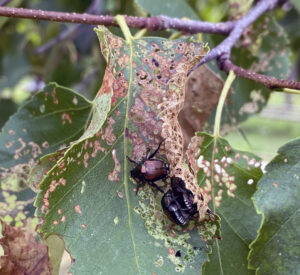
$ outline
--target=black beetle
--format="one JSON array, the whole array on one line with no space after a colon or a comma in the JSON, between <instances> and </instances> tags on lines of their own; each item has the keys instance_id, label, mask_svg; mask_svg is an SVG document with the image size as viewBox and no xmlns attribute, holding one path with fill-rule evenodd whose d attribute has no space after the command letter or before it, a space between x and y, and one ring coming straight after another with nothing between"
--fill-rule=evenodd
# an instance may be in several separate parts
<instances>
[{"instance_id":1,"label":"black beetle","mask_svg":"<svg viewBox=\"0 0 300 275\"><path fill-rule=\"evenodd\" d=\"M162 207L164 212L168 217L172 221L177 224L183 226L187 225L189 221L197 212L197 206L194 202L194 196L190 190L186 189L185 184L183 180L177 177L171 177L171 188L163 196L161 202Z\"/></svg>"},{"instance_id":2,"label":"black beetle","mask_svg":"<svg viewBox=\"0 0 300 275\"><path fill-rule=\"evenodd\" d=\"M167 178L169 173L169 165L165 161L158 159L154 159L155 156L159 150L161 145L163 141L161 141L156 150L145 159L138 163L127 156L128 160L136 165L130 172L131 177L135 180L138 184L136 191L137 194L139 189L144 183L147 183L159 190L160 192L164 193L164 192L155 182L159 180L163 180Z\"/></svg>"}]
</instances>

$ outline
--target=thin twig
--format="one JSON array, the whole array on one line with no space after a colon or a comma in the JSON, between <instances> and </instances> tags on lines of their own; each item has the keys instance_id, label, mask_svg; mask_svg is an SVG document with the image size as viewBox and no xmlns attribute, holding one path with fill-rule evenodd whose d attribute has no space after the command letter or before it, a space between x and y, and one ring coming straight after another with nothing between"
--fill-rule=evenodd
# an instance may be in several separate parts
<instances>
[{"instance_id":1,"label":"thin twig","mask_svg":"<svg viewBox=\"0 0 300 275\"><path fill-rule=\"evenodd\" d=\"M149 30L165 30L171 28L190 34L199 33L210 33L227 35L232 29L234 25L234 22L230 21L222 23L213 23L190 20L184 20L162 16L149 17L147 18L143 17L125 16L127 25L132 28L145 28ZM113 16L95 15L87 14L58 12L50 11L27 9L20 8L0 7L0 16L19 18L25 18L39 20L43 20L59 22L74 23L98 25L114 26L118 26L118 25Z\"/></svg>"},{"instance_id":2,"label":"thin twig","mask_svg":"<svg viewBox=\"0 0 300 275\"><path fill-rule=\"evenodd\" d=\"M225 60L221 62L221 69L227 72L231 71L230 70L234 71L234 72L237 76L252 80L258 83L260 83L272 90L274 90L280 88L288 88L293 89L300 90L300 82L296 82L291 80L283 80L273 77L260 74L247 70L235 65L228 59Z\"/></svg>"}]
</instances>

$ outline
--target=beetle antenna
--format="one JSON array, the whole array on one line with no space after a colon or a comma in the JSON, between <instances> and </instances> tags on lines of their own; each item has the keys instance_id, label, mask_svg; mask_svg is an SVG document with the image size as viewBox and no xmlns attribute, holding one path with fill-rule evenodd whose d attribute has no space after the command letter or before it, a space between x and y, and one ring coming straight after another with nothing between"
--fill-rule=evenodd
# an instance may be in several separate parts
<instances>
[{"instance_id":1,"label":"beetle antenna","mask_svg":"<svg viewBox=\"0 0 300 275\"><path fill-rule=\"evenodd\" d=\"M138 163L130 158L131 157L126 156L129 162L130 160L130 162L135 164L138 165Z\"/></svg>"},{"instance_id":2,"label":"beetle antenna","mask_svg":"<svg viewBox=\"0 0 300 275\"><path fill-rule=\"evenodd\" d=\"M159 150L161 145L165 140L164 138L159 144L157 148L148 158L148 160L152 159L157 153Z\"/></svg>"}]
</instances>

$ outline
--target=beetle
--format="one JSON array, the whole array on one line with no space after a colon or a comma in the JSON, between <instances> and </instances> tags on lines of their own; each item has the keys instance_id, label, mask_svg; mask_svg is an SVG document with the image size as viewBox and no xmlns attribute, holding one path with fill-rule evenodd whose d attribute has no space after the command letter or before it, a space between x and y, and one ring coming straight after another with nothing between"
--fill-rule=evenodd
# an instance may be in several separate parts
<instances>
[{"instance_id":1,"label":"beetle","mask_svg":"<svg viewBox=\"0 0 300 275\"><path fill-rule=\"evenodd\" d=\"M197 210L197 206L194 202L194 196L192 192L185 187L185 183L181 178L177 177L172 177L171 180L171 187L175 196L178 199L176 199L182 208L184 210L190 212L190 214L195 212Z\"/></svg>"},{"instance_id":2,"label":"beetle","mask_svg":"<svg viewBox=\"0 0 300 275\"><path fill-rule=\"evenodd\" d=\"M150 185L154 187L161 192L164 193L164 192L155 182L159 180L164 180L168 177L169 173L169 164L163 160L154 158L157 153L158 152L163 141L161 141L156 150L140 162L136 162L127 156L127 159L136 166L130 171L130 175L138 184L136 191L136 195L139 189L144 183L148 183Z\"/></svg>"},{"instance_id":3,"label":"beetle","mask_svg":"<svg viewBox=\"0 0 300 275\"><path fill-rule=\"evenodd\" d=\"M171 177L171 188L163 196L161 202L162 207L164 212L171 221L179 225L184 226L188 224L190 220L197 212L197 206L194 202L194 196L190 190L186 189L185 184L183 180L177 177Z\"/></svg>"}]
</instances>

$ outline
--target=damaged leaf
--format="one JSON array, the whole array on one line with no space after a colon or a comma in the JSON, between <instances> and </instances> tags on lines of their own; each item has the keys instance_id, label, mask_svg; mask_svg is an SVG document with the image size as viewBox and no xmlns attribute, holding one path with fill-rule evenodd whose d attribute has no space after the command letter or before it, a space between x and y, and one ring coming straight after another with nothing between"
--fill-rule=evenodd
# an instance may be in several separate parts
<instances>
[{"instance_id":1,"label":"damaged leaf","mask_svg":"<svg viewBox=\"0 0 300 275\"><path fill-rule=\"evenodd\" d=\"M54 233L62 236L74 261L71 267L71 271L79 274L84 272L110 274L133 273L131 274L159 273L163 272L174 273L174 270L188 274L193 274L201 269L201 265L206 259L206 247L195 230L191 234L189 229L177 231L173 229L169 220L163 215L160 203L161 195L155 194L148 184L136 195L135 190L136 184L128 175L132 168L126 156L138 161L145 157L148 149L155 149L162 140L163 113L168 111L163 103L170 104L179 112L183 105L186 76L189 70L206 52L204 45L186 40L169 41L161 38L146 38L127 41L113 35L105 27L98 27L96 31L99 38L102 51L107 63L103 84L113 88L112 106L102 127L94 136L81 140L69 148L55 166L50 170L40 186L41 190L36 201L37 210L36 214L45 220L39 227L39 232L44 236ZM172 148L163 145L158 155L169 155Z\"/></svg>"},{"instance_id":2,"label":"damaged leaf","mask_svg":"<svg viewBox=\"0 0 300 275\"><path fill-rule=\"evenodd\" d=\"M80 95L68 89L56 84L48 84L43 91L36 94L19 109L6 123L0 135L0 179L1 183L0 198L0 215L4 218L6 222L20 226L26 225L29 220L25 219L33 216L33 204L36 194L28 187L32 181L32 174L35 180L32 186L35 191L39 183L42 179L47 170L43 170L43 173L37 173L31 170L41 156L54 151L61 147L67 146L69 142L77 138L82 134L87 123L92 106L90 102L86 100Z\"/></svg>"},{"instance_id":3,"label":"damaged leaf","mask_svg":"<svg viewBox=\"0 0 300 275\"><path fill-rule=\"evenodd\" d=\"M6 223L0 220L0 227L1 231L0 238L0 249L2 252L0 255L0 273L3 275L9 275L14 274L16 275L23 274L42 275L51 274L51 266L48 258L48 254L47 247L40 242L36 241L35 236L31 233L27 232L24 228L18 227L19 228L10 226Z\"/></svg>"},{"instance_id":4,"label":"damaged leaf","mask_svg":"<svg viewBox=\"0 0 300 275\"><path fill-rule=\"evenodd\" d=\"M194 157L190 160L193 171L198 171L198 179L202 192L212 206L212 210L219 216L221 220L222 240L214 244L209 258L209 262L204 264L203 269L204 274L248 274L247 263L247 256L249 252L248 246L255 237L261 220L259 215L257 215L253 204L251 198L256 189L256 184L262 175L261 166L261 161L253 155L247 152L235 151L224 138L214 137L204 133L198 133L191 141L187 154Z\"/></svg>"},{"instance_id":5,"label":"damaged leaf","mask_svg":"<svg viewBox=\"0 0 300 275\"><path fill-rule=\"evenodd\" d=\"M258 213L263 214L263 222L256 239L251 245L251 251L249 255L249 259L250 267L258 269L257 274L299 274L300 266L299 234L300 236L299 223L300 217L299 210L300 204L299 200L300 192L300 139L298 138L288 143L280 148L276 157L270 162L266 168L266 173L258 183L258 189L254 196L254 200Z\"/></svg>"},{"instance_id":6,"label":"damaged leaf","mask_svg":"<svg viewBox=\"0 0 300 275\"><path fill-rule=\"evenodd\" d=\"M68 89L56 84L48 84L43 91L38 93L21 107L16 114L11 117L2 130L0 137L0 180L14 178L18 181L20 185L27 182L28 172L40 157L56 150L62 146L67 146L69 142L78 138L82 134L87 123L91 108L91 103L86 100L80 95Z\"/></svg>"}]
</instances>

